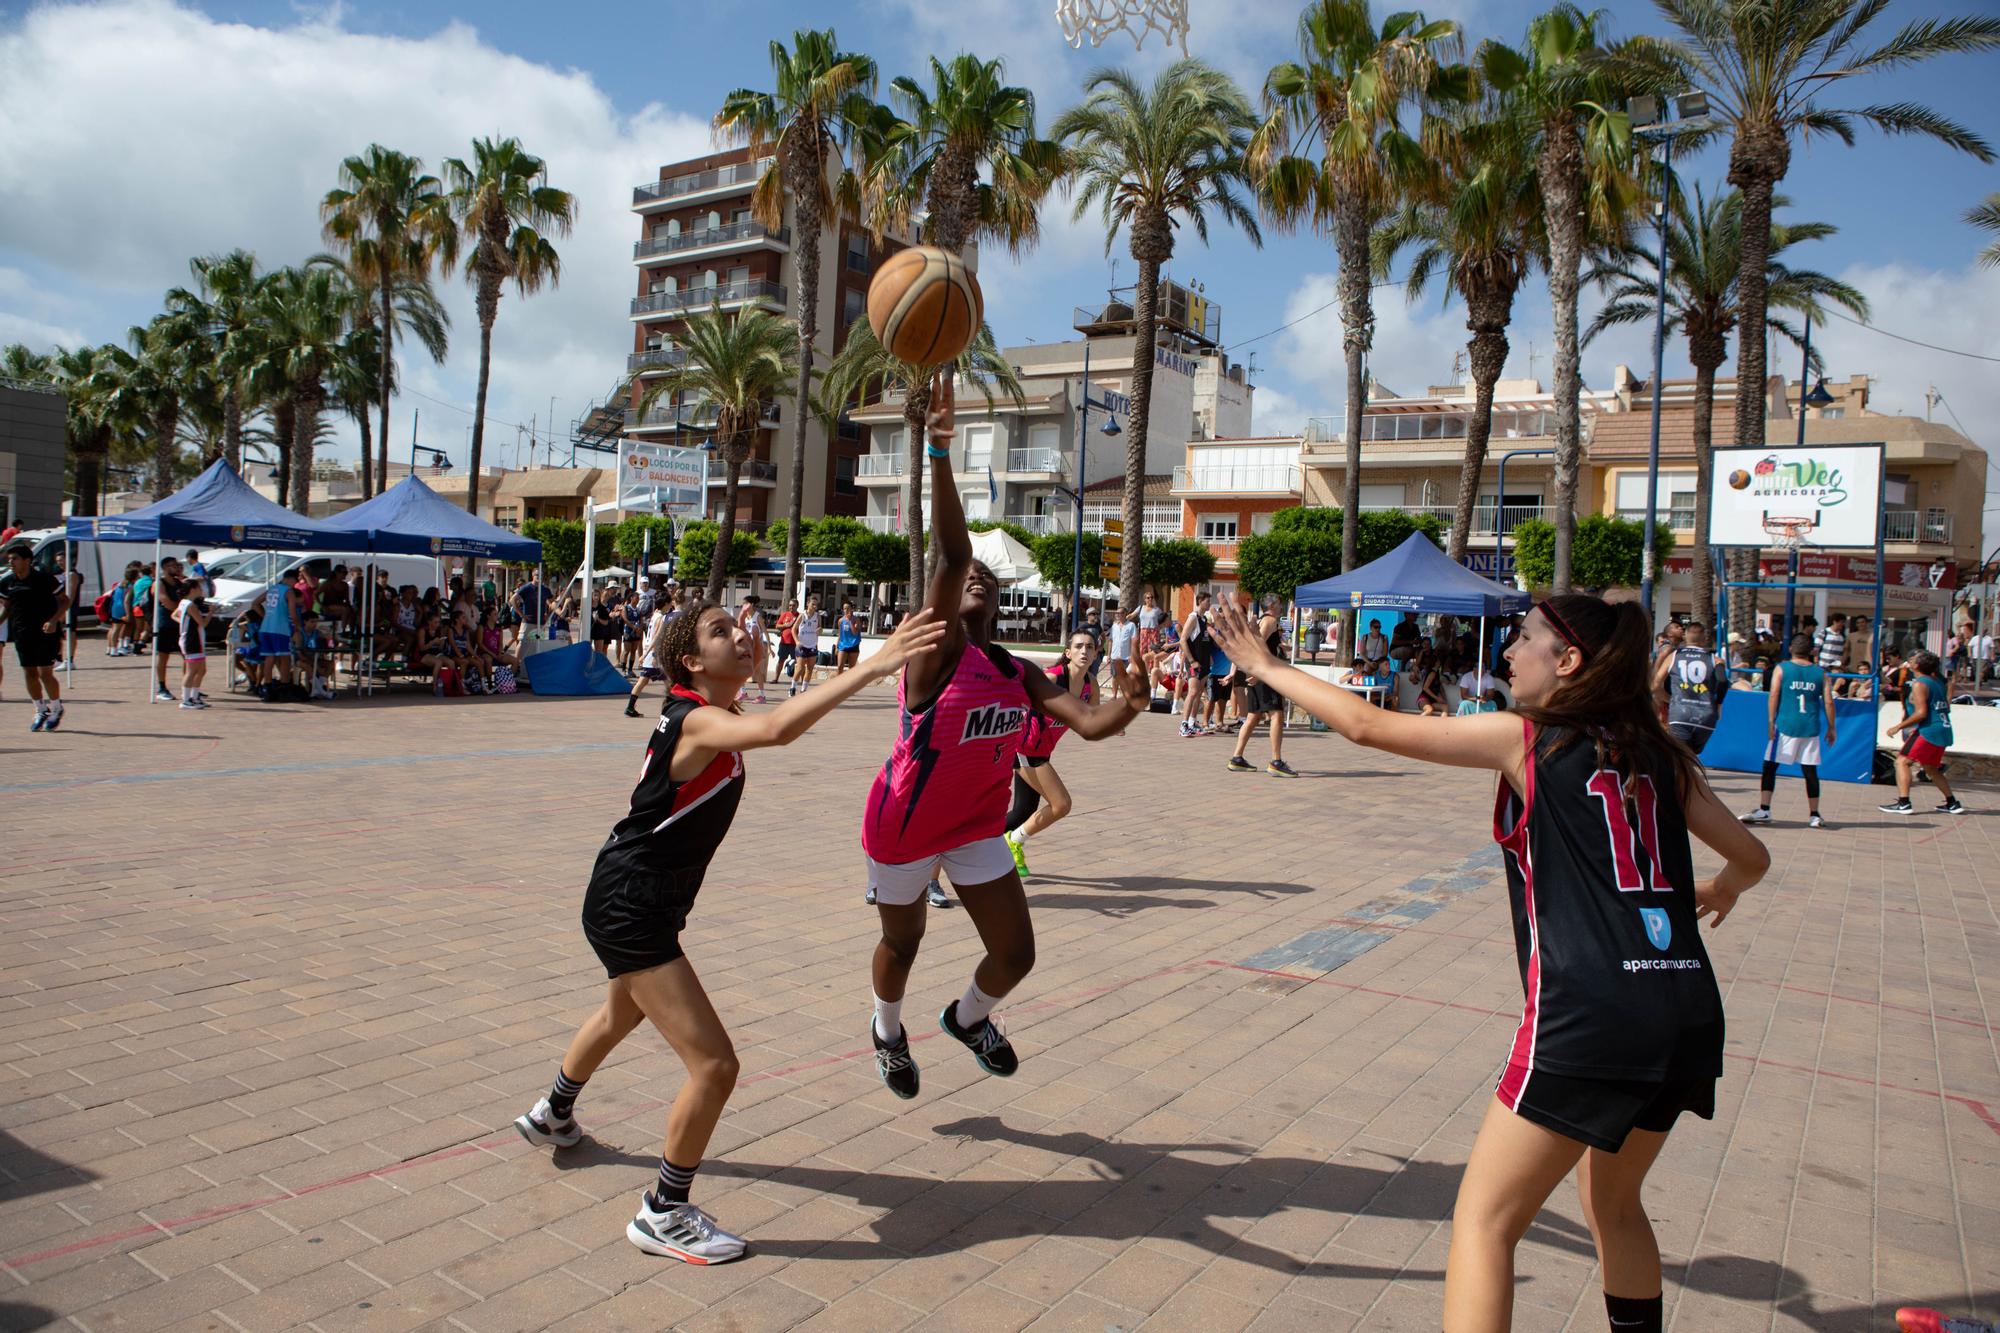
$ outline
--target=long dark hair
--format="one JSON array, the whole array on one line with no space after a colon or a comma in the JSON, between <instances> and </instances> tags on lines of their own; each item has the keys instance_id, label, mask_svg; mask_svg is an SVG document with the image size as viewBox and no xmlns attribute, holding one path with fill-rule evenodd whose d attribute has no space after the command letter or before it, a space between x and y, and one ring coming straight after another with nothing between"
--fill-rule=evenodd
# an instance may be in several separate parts
<instances>
[{"instance_id":1,"label":"long dark hair","mask_svg":"<svg viewBox=\"0 0 2000 1333\"><path fill-rule=\"evenodd\" d=\"M1539 607L1560 641L1581 651L1584 663L1571 675L1560 678L1549 698L1540 706L1517 704L1516 711L1536 726L1538 751L1551 755L1587 738L1595 745L1599 766L1616 770L1629 793L1636 778L1663 757L1671 767L1682 799L1700 781L1700 764L1692 752L1664 728L1654 702L1651 684L1651 639L1645 614L1637 602L1609 602L1594 596L1574 594L1551 597Z\"/></svg>"}]
</instances>

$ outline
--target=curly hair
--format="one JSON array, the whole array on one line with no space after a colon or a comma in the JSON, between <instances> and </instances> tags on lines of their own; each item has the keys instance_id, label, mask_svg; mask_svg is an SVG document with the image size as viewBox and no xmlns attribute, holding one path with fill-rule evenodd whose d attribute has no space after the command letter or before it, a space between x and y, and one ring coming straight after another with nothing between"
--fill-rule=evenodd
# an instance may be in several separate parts
<instances>
[{"instance_id":1,"label":"curly hair","mask_svg":"<svg viewBox=\"0 0 2000 1333\"><path fill-rule=\"evenodd\" d=\"M711 610L727 612L720 604L697 597L687 608L669 619L661 631L655 649L655 656L672 684L684 688L693 689L693 678L685 663L685 658L699 655L696 637L701 618Z\"/></svg>"}]
</instances>

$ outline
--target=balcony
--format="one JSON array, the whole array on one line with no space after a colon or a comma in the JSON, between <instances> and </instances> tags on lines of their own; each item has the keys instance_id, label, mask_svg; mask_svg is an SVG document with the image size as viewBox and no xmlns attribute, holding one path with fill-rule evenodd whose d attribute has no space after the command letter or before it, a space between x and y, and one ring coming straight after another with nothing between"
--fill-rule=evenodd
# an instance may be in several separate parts
<instances>
[{"instance_id":1,"label":"balcony","mask_svg":"<svg viewBox=\"0 0 2000 1333\"><path fill-rule=\"evenodd\" d=\"M1692 533L1694 528L1695 511L1692 505L1682 506L1660 506L1655 509L1656 526L1663 525L1675 533ZM1616 511L1616 517L1643 525L1645 514L1644 508L1621 509ZM1534 517L1544 516L1538 513Z\"/></svg>"},{"instance_id":2,"label":"balcony","mask_svg":"<svg viewBox=\"0 0 2000 1333\"><path fill-rule=\"evenodd\" d=\"M786 288L781 284L765 280L750 280L724 284L650 293L632 300L630 310L633 318L662 317L672 318L696 310L718 305L724 308L754 303L771 305L776 313L784 313L787 299Z\"/></svg>"},{"instance_id":3,"label":"balcony","mask_svg":"<svg viewBox=\"0 0 2000 1333\"><path fill-rule=\"evenodd\" d=\"M685 364L688 357L684 348L659 348L628 355L627 364L628 373L663 370Z\"/></svg>"},{"instance_id":4,"label":"balcony","mask_svg":"<svg viewBox=\"0 0 2000 1333\"><path fill-rule=\"evenodd\" d=\"M864 515L860 521L872 532L878 533L899 534L904 531L900 515Z\"/></svg>"},{"instance_id":5,"label":"balcony","mask_svg":"<svg viewBox=\"0 0 2000 1333\"><path fill-rule=\"evenodd\" d=\"M775 487L778 475L775 464L755 458L744 461L739 472L739 484L745 484ZM717 487L726 484L728 466L719 458L711 457L708 462L707 476L711 485Z\"/></svg>"},{"instance_id":6,"label":"balcony","mask_svg":"<svg viewBox=\"0 0 2000 1333\"><path fill-rule=\"evenodd\" d=\"M1180 505L1152 505L1143 506L1141 540L1163 540L1180 536L1182 513ZM1083 528L1085 532L1102 534L1107 520L1122 519L1122 505L1086 505L1083 512Z\"/></svg>"},{"instance_id":7,"label":"balcony","mask_svg":"<svg viewBox=\"0 0 2000 1333\"><path fill-rule=\"evenodd\" d=\"M657 404L641 415L637 408L626 408L623 413L626 429L635 431L684 429L701 430L712 429L719 418L712 405L682 404L678 406ZM760 424L766 428L780 425L779 408L774 402L766 405Z\"/></svg>"},{"instance_id":8,"label":"balcony","mask_svg":"<svg viewBox=\"0 0 2000 1333\"><path fill-rule=\"evenodd\" d=\"M1013 524L1017 524L1037 536L1052 532L1069 530L1066 514L1042 513L1044 514L1007 514L1002 517L1004 521Z\"/></svg>"},{"instance_id":9,"label":"balcony","mask_svg":"<svg viewBox=\"0 0 2000 1333\"><path fill-rule=\"evenodd\" d=\"M1011 449L1007 452L1006 471L1015 474L1035 474L1064 475L1066 471L1065 457L1060 450L1028 448L1024 449Z\"/></svg>"},{"instance_id":10,"label":"balcony","mask_svg":"<svg viewBox=\"0 0 2000 1333\"><path fill-rule=\"evenodd\" d=\"M781 227L773 231L756 222L748 220L639 241L634 244L634 262L669 262L699 251L722 248L748 248L767 243L788 249L790 244L789 227Z\"/></svg>"},{"instance_id":11,"label":"balcony","mask_svg":"<svg viewBox=\"0 0 2000 1333\"><path fill-rule=\"evenodd\" d=\"M880 454L876 453L864 453L858 458L856 475L857 479L878 478L891 478L903 476L907 469L907 456L901 453Z\"/></svg>"},{"instance_id":12,"label":"balcony","mask_svg":"<svg viewBox=\"0 0 2000 1333\"><path fill-rule=\"evenodd\" d=\"M1948 511L1936 508L1924 510L1906 510L1892 509L1884 511L1884 541L1912 544L1923 543L1950 545L1953 540L1953 515Z\"/></svg>"},{"instance_id":13,"label":"balcony","mask_svg":"<svg viewBox=\"0 0 2000 1333\"><path fill-rule=\"evenodd\" d=\"M1497 535L1510 537L1515 527L1524 521L1547 518L1549 510L1543 505L1508 505L1498 511L1500 526L1496 533L1495 522L1495 506L1488 504L1475 504L1471 536L1490 538ZM1456 507L1451 505L1362 505L1363 512L1401 511L1416 516L1430 515L1436 517L1448 535L1455 519ZM1661 510L1663 520L1667 511Z\"/></svg>"},{"instance_id":14,"label":"balcony","mask_svg":"<svg viewBox=\"0 0 2000 1333\"><path fill-rule=\"evenodd\" d=\"M753 163L732 164L700 172L648 182L634 188L632 206L638 212L654 211L672 205L751 189L762 172L775 159L765 158Z\"/></svg>"},{"instance_id":15,"label":"balcony","mask_svg":"<svg viewBox=\"0 0 2000 1333\"><path fill-rule=\"evenodd\" d=\"M1295 495L1300 493L1300 475L1297 465L1250 465L1204 464L1195 467L1179 466L1173 469L1172 491L1176 493L1247 495Z\"/></svg>"}]
</instances>

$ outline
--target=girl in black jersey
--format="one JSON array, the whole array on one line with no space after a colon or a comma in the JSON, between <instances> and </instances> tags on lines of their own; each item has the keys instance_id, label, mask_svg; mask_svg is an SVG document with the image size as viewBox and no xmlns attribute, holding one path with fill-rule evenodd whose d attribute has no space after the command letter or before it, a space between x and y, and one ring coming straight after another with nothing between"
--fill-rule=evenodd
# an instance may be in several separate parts
<instances>
[{"instance_id":1,"label":"girl in black jersey","mask_svg":"<svg viewBox=\"0 0 2000 1333\"><path fill-rule=\"evenodd\" d=\"M1662 1318L1660 1254L1639 1195L1646 1174L1682 1110L1711 1119L1724 1042L1719 993L1696 927L1702 915L1718 924L1769 865L1766 850L1715 798L1690 751L1666 733L1651 699L1648 632L1638 605L1565 594L1531 612L1507 654L1517 711L1429 721L1380 709L1281 663L1233 607L1217 611L1214 631L1230 658L1274 690L1309 709L1352 741L1416 759L1499 771L1495 831L1508 875L1525 1007L1499 1086L1473 1146L1456 1204L1447 1270L1444 1325L1454 1333L1507 1328L1511 1320L1514 1248L1551 1192L1574 1169L1602 1269L1607 1311L1615 1328L1659 1330ZM1717 875L1697 881L1688 842L1690 832L1725 859Z\"/></svg>"},{"instance_id":2,"label":"girl in black jersey","mask_svg":"<svg viewBox=\"0 0 2000 1333\"><path fill-rule=\"evenodd\" d=\"M864 685L893 674L912 659L936 650L946 625L930 611L911 616L861 667L763 714L741 716L733 702L753 671L754 651L750 635L719 605L699 603L670 622L657 649L672 687L648 746L631 805L598 854L582 909L583 931L611 978L605 1002L572 1039L551 1092L515 1124L530 1144L570 1147L583 1138L572 1109L587 1079L642 1019L650 1019L684 1062L688 1074L669 1111L658 1184L646 1196L626 1235L640 1250L697 1264L724 1262L741 1256L746 1246L689 1201L689 1188L736 1078L738 1065L731 1041L680 946L680 936L710 861L730 827L744 783L743 750L787 745Z\"/></svg>"}]
</instances>

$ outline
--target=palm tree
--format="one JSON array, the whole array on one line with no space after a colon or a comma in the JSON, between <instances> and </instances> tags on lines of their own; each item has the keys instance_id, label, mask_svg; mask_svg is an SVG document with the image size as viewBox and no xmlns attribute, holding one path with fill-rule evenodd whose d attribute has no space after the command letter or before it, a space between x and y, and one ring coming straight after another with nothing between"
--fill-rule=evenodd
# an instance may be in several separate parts
<instances>
[{"instance_id":1,"label":"palm tree","mask_svg":"<svg viewBox=\"0 0 2000 1333\"><path fill-rule=\"evenodd\" d=\"M1385 275L1393 258L1406 247L1416 251L1405 285L1409 299L1418 299L1434 277L1443 276L1447 301L1455 292L1465 305L1470 367L1475 391L1447 554L1461 561L1469 539L1490 430L1494 387L1509 353L1506 332L1518 288L1537 264L1545 261L1546 238L1532 142L1515 121L1485 105L1463 124L1439 179L1383 226L1373 242L1376 271Z\"/></svg>"},{"instance_id":2,"label":"palm tree","mask_svg":"<svg viewBox=\"0 0 2000 1333\"><path fill-rule=\"evenodd\" d=\"M845 154L874 119L878 70L872 57L841 50L833 29L796 31L791 51L778 41L769 43L774 92L737 89L726 96L715 118L716 133L748 145L753 161L770 154L771 164L760 176L751 200L752 216L762 226L774 230L783 224L785 199L791 199L799 235L794 319L799 332L797 384L794 390L794 431L782 600L790 600L800 579L805 449L818 326L820 251L817 242L825 216L841 211L859 215L858 181L845 164ZM836 181L829 181L829 166L840 166Z\"/></svg>"},{"instance_id":3,"label":"palm tree","mask_svg":"<svg viewBox=\"0 0 2000 1333\"><path fill-rule=\"evenodd\" d=\"M239 248L224 254L196 257L188 262L195 287L170 289L165 299L166 308L187 314L208 346L206 350L220 399L221 455L233 469L240 467L244 408L243 383L251 349L253 316L260 282L255 255Z\"/></svg>"},{"instance_id":4,"label":"palm tree","mask_svg":"<svg viewBox=\"0 0 2000 1333\"><path fill-rule=\"evenodd\" d=\"M1242 228L1254 245L1262 246L1256 220L1234 190L1249 183L1245 161L1257 117L1233 79L1199 60L1183 58L1163 71L1148 90L1123 70L1101 70L1085 81L1085 101L1057 118L1049 134L1070 153L1071 182L1078 182L1073 216L1080 219L1095 203L1105 224L1107 253L1122 227L1137 266L1130 416L1122 510L1127 546L1120 568L1119 602L1135 614L1139 605L1144 485L1157 328L1159 273L1174 251L1174 231L1185 218L1206 244L1209 209Z\"/></svg>"},{"instance_id":5,"label":"palm tree","mask_svg":"<svg viewBox=\"0 0 2000 1333\"><path fill-rule=\"evenodd\" d=\"M908 463L904 514L906 530L920 530L918 458L922 452L929 406L928 384L934 367L916 365L891 356L879 343L867 321L858 321L850 328L845 344L830 365L818 396L823 415L837 416L840 407L853 402L886 397L890 392L902 392ZM995 400L996 389L1017 405L1025 406L1025 392L1015 368L999 348L989 325L982 323L973 341L950 366L960 384L979 391L990 406ZM911 546L911 588L923 589L924 551L919 538Z\"/></svg>"},{"instance_id":6,"label":"palm tree","mask_svg":"<svg viewBox=\"0 0 2000 1333\"><path fill-rule=\"evenodd\" d=\"M369 410L374 404L379 385L381 354L381 336L379 328L372 319L356 320L353 308L347 312L347 326L342 336L338 355L327 371L328 400L357 425L360 431L363 455L370 449ZM365 292L350 292L350 305L363 311L372 311L374 305ZM377 475L387 490L386 463Z\"/></svg>"},{"instance_id":7,"label":"palm tree","mask_svg":"<svg viewBox=\"0 0 2000 1333\"><path fill-rule=\"evenodd\" d=\"M516 139L474 139L472 165L456 158L445 159L443 169L448 188L446 203L461 228L463 242L470 247L466 274L476 289L476 308L480 329L479 377L470 448L466 509L476 515L491 357L492 330L504 284L511 280L523 297L560 281L560 258L546 233L568 236L576 214L576 201L570 193L547 185L545 161L526 152ZM441 256L447 275L456 257L447 250Z\"/></svg>"},{"instance_id":8,"label":"palm tree","mask_svg":"<svg viewBox=\"0 0 2000 1333\"><path fill-rule=\"evenodd\" d=\"M373 143L364 153L344 159L340 169L341 186L325 194L320 208L327 239L344 247L353 265L373 271L372 287L384 332L379 383L380 440L385 466L392 390L393 343L400 326L397 297L403 286L427 283L434 261L449 269L456 259L458 236L442 185L435 177L423 173L421 160ZM360 468L363 497L373 494L374 478L365 453Z\"/></svg>"},{"instance_id":9,"label":"palm tree","mask_svg":"<svg viewBox=\"0 0 2000 1333\"><path fill-rule=\"evenodd\" d=\"M1332 232L1337 259L1346 383L1344 512L1358 513L1362 417L1366 394L1365 357L1373 344L1370 239L1408 188L1431 171L1429 148L1401 126L1401 111L1406 100L1456 101L1468 93L1464 68L1440 63L1456 52L1458 25L1449 21L1427 22L1419 12L1394 13L1376 27L1367 0L1315 0L1301 16L1298 37L1302 61L1279 64L1267 76L1263 96L1266 116L1250 147L1250 165L1266 214L1285 229L1304 221ZM1358 564L1358 522L1343 524L1343 569Z\"/></svg>"},{"instance_id":10,"label":"palm tree","mask_svg":"<svg viewBox=\"0 0 2000 1333\"><path fill-rule=\"evenodd\" d=\"M308 514L314 448L320 432L321 415L328 396L327 377L343 354L343 340L349 335L346 305L355 298L334 269L323 265L277 271L264 283L259 309L264 328L253 373L284 387L292 409L292 436L279 444L289 448L289 506L295 513Z\"/></svg>"},{"instance_id":11,"label":"palm tree","mask_svg":"<svg viewBox=\"0 0 2000 1333\"><path fill-rule=\"evenodd\" d=\"M947 62L931 58L929 90L907 76L894 79L890 89L904 116L881 111L865 136L868 152L864 182L873 221L879 229L903 231L921 209L925 241L957 254L972 240L996 242L1016 256L1033 247L1040 237L1039 206L1068 169L1060 146L1036 133L1033 95L1027 88L1005 84L1003 63L961 54ZM910 543L913 588L924 587L923 454L917 446L929 405L929 379L920 379L909 389L906 409L920 424L909 450L910 503L905 521Z\"/></svg>"},{"instance_id":12,"label":"palm tree","mask_svg":"<svg viewBox=\"0 0 2000 1333\"><path fill-rule=\"evenodd\" d=\"M306 261L308 266L322 265L337 269L354 295L347 312L350 332L375 336L377 351L369 355L375 378L358 410L342 404L358 425L363 460L375 449L374 475L383 490L387 488L389 439L385 436L375 441L366 408L380 402L379 309L376 284L378 275L374 267L358 265L349 257L320 253ZM399 330L415 339L436 363L443 364L448 348L449 318L429 279L420 282L406 281L396 284L394 300ZM400 369L392 361L388 367L391 392L399 386Z\"/></svg>"},{"instance_id":13,"label":"palm tree","mask_svg":"<svg viewBox=\"0 0 2000 1333\"><path fill-rule=\"evenodd\" d=\"M663 397L692 409L697 419L714 412L713 437L726 468L723 511L705 596L712 602L720 599L737 520L736 512L741 470L769 403L792 388L797 350L796 328L789 320L762 310L747 309L726 317L717 304L707 312L690 314L678 338L689 354L684 363L667 369L648 383L638 404L641 416Z\"/></svg>"},{"instance_id":14,"label":"palm tree","mask_svg":"<svg viewBox=\"0 0 2000 1333\"><path fill-rule=\"evenodd\" d=\"M191 361L200 342L199 330L187 315L169 311L155 317L147 326L133 326L128 332L128 349L118 349L107 358L107 409L111 416L143 426L150 445L150 481L153 499L163 499L172 494L183 398L187 390Z\"/></svg>"},{"instance_id":15,"label":"palm tree","mask_svg":"<svg viewBox=\"0 0 2000 1333\"><path fill-rule=\"evenodd\" d=\"M1704 624L1714 625L1714 588L1709 546L1710 457L1714 392L1717 372L1727 359L1727 339L1739 324L1739 261L1743 205L1739 190L1708 199L1697 184L1692 201L1678 188L1668 189L1667 270L1665 334L1684 333L1696 380L1692 427L1696 464L1695 526L1692 559L1694 617ZM1829 237L1837 230L1830 224L1810 222L1772 225L1767 276L1771 306L1811 312L1822 302L1839 305L1863 320L1869 315L1866 299L1858 289L1820 272L1787 267L1778 257L1792 244ZM1637 244L1621 254L1602 257L1586 279L1606 289L1608 300L1582 338L1586 344L1608 327L1654 322L1658 272L1656 253ZM1767 318L1768 324L1796 344L1799 333L1781 318ZM1790 201L1775 195L1774 208L1785 208ZM1755 389L1738 383L1738 395Z\"/></svg>"},{"instance_id":16,"label":"palm tree","mask_svg":"<svg viewBox=\"0 0 2000 1333\"><path fill-rule=\"evenodd\" d=\"M1994 193L1964 215L1965 223L2000 237L2000 193ZM2000 239L1995 239L1982 249L1977 261L1981 267L2000 267Z\"/></svg>"},{"instance_id":17,"label":"palm tree","mask_svg":"<svg viewBox=\"0 0 2000 1333\"><path fill-rule=\"evenodd\" d=\"M1581 268L1588 232L1614 236L1624 225L1637 200L1636 182L1626 167L1630 152L1629 120L1624 112L1610 110L1625 91L1598 58L1597 32L1603 13L1586 13L1564 0L1530 22L1523 51L1492 40L1481 44L1478 63L1486 84L1502 95L1507 112L1522 119L1535 141L1535 166L1545 211L1549 287L1555 338L1552 375L1555 410L1555 531L1553 593L1569 593L1578 483L1582 465L1580 347L1577 310Z\"/></svg>"},{"instance_id":18,"label":"palm tree","mask_svg":"<svg viewBox=\"0 0 2000 1333\"><path fill-rule=\"evenodd\" d=\"M1787 175L1794 136L1832 135L1851 146L1858 122L1889 133L1927 136L1991 164L1994 152L1979 134L1918 103L1904 102L1840 109L1823 108L1814 99L1823 81L1902 67L1946 54L1976 52L2000 47L2000 16L1916 19L1871 50L1860 46L1866 31L1887 7L1883 0L1655 0L1656 6L1682 33L1682 41L1630 42L1619 62L1656 81L1677 80L1706 90L1712 115L1731 136L1727 180L1743 194L1739 253L1737 384L1734 443L1759 449L1766 444L1765 403L1769 246L1776 185Z\"/></svg>"}]
</instances>

